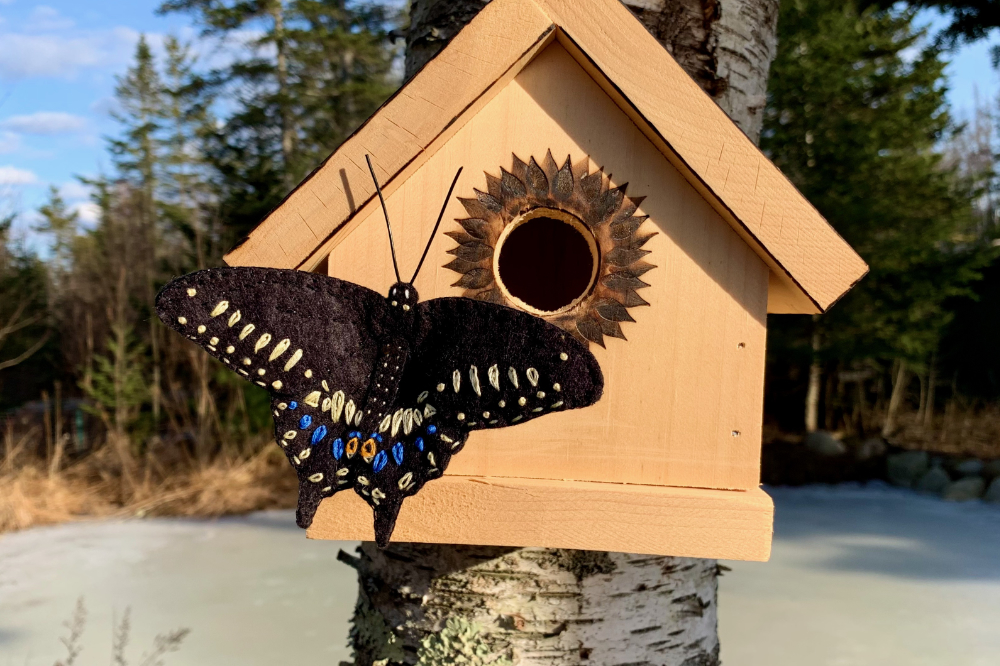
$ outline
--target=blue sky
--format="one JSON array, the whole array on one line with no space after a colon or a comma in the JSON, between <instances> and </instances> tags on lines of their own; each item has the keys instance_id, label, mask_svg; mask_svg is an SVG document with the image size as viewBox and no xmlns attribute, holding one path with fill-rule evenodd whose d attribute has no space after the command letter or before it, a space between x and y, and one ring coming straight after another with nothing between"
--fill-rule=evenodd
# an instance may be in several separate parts
<instances>
[{"instance_id":1,"label":"blue sky","mask_svg":"<svg viewBox=\"0 0 1000 666\"><path fill-rule=\"evenodd\" d=\"M0 194L24 213L20 224L30 225L34 210L45 198L48 185L55 184L86 219L92 216L87 190L77 182L76 175L93 176L108 168L103 137L115 132L115 125L109 116L116 74L121 73L129 63L138 37L144 32L156 49L168 33L192 40L196 34L187 15L158 16L154 11L160 0L90 0L80 1L48 0L43 4L32 0L0 0ZM950 100L958 116L972 107L975 89L982 100L996 99L999 78L989 62L989 45L1000 41L995 34L990 40L963 48L952 56ZM924 19L936 25L944 24L940 17L928 13Z\"/></svg>"},{"instance_id":2,"label":"blue sky","mask_svg":"<svg viewBox=\"0 0 1000 666\"><path fill-rule=\"evenodd\" d=\"M116 75L128 65L140 33L147 33L157 46L168 33L194 37L188 17L181 15L163 17L155 15L156 0L91 0L83 2L56 0L42 4L28 0L0 0L0 187L17 208L30 212L44 199L49 183L60 187L66 197L88 218L87 191L76 181L75 175L94 175L107 168L103 137L116 130L109 116Z\"/></svg>"}]
</instances>

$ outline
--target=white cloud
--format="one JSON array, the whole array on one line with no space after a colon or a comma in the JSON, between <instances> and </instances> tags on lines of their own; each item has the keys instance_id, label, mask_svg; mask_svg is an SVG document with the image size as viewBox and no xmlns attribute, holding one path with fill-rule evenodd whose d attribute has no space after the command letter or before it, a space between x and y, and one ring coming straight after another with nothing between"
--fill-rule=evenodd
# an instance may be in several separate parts
<instances>
[{"instance_id":1,"label":"white cloud","mask_svg":"<svg viewBox=\"0 0 1000 666\"><path fill-rule=\"evenodd\" d=\"M63 112L50 112L42 111L26 115L11 116L0 121L0 128L22 134L45 135L71 134L83 130L87 124L87 120L83 117Z\"/></svg>"},{"instance_id":2,"label":"white cloud","mask_svg":"<svg viewBox=\"0 0 1000 666\"><path fill-rule=\"evenodd\" d=\"M81 200L88 200L93 191L93 188L78 181L75 180L66 182L59 186L59 191L62 197L70 201Z\"/></svg>"},{"instance_id":3,"label":"white cloud","mask_svg":"<svg viewBox=\"0 0 1000 666\"><path fill-rule=\"evenodd\" d=\"M37 176L31 171L17 168L13 166L8 165L6 166L0 166L0 185L30 185L38 182Z\"/></svg>"},{"instance_id":4,"label":"white cloud","mask_svg":"<svg viewBox=\"0 0 1000 666\"><path fill-rule=\"evenodd\" d=\"M138 35L136 31L123 27L118 27L109 30L68 34L32 34L20 32L0 32L0 80L19 80L34 77L74 78L81 70L100 67L118 67L128 62L131 58Z\"/></svg>"},{"instance_id":5,"label":"white cloud","mask_svg":"<svg viewBox=\"0 0 1000 666\"><path fill-rule=\"evenodd\" d=\"M82 202L71 206L70 210L78 215L80 220L85 223L91 224L99 221L100 215L100 208L98 205L91 202Z\"/></svg>"},{"instance_id":6,"label":"white cloud","mask_svg":"<svg viewBox=\"0 0 1000 666\"><path fill-rule=\"evenodd\" d=\"M21 147L21 143L20 136L13 132L7 131L0 131L0 154L12 153L18 151Z\"/></svg>"},{"instance_id":7,"label":"white cloud","mask_svg":"<svg viewBox=\"0 0 1000 666\"><path fill-rule=\"evenodd\" d=\"M57 10L49 6L40 5L35 7L29 16L26 23L25 28L31 31L52 31L70 29L76 24L72 19L63 15Z\"/></svg>"}]
</instances>

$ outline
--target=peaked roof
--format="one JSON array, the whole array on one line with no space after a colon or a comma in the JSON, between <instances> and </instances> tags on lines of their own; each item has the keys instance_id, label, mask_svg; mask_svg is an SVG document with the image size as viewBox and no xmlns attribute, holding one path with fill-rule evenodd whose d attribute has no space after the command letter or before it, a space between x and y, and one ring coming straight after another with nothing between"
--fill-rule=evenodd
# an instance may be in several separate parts
<instances>
[{"instance_id":1,"label":"peaked roof","mask_svg":"<svg viewBox=\"0 0 1000 666\"><path fill-rule=\"evenodd\" d=\"M376 193L365 168L365 155L369 153L385 192L392 192L516 75L546 46L556 38L668 159L770 267L773 275L771 312L822 312L829 308L867 272L866 264L782 174L618 0L493 0L458 35L272 211L245 241L226 255L226 263L308 269L320 261L317 251L374 199Z\"/></svg>"}]
</instances>

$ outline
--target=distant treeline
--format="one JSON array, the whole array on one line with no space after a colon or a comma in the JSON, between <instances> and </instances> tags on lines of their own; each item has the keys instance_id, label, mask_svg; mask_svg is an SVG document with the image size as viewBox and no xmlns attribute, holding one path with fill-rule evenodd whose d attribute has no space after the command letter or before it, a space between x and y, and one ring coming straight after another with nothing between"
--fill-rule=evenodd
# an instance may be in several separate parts
<instances>
[{"instance_id":1,"label":"distant treeline","mask_svg":"<svg viewBox=\"0 0 1000 666\"><path fill-rule=\"evenodd\" d=\"M39 229L52 243L44 259L27 251L12 231L13 211L0 228L0 409L10 412L32 402L76 399L87 414L87 437L125 442L138 455L153 442L179 444L200 460L265 430L269 421L263 392L232 379L203 353L166 332L152 313L153 297L170 277L221 262L220 258L399 86L399 57L389 32L405 20L386 5L328 0L294 0L284 3L210 3L197 0L166 0L160 11L189 13L207 40L226 45L230 63L213 69L195 59L191 47L171 38L159 57L140 39L132 66L120 76L116 90L118 133L107 144L112 172L89 180L100 215L95 225L82 225L55 190L39 212ZM828 314L815 317L771 316L766 408L768 423L785 431L824 428L855 435L944 432L959 411L965 417L1000 400L1000 351L995 341L1000 321L1000 265L996 260L995 114L991 103L976 109L966 123L957 123L947 108L944 53L914 21L914 10L859 8L836 0L781 3L779 54L772 69L762 148L868 262L872 272Z\"/></svg>"}]
</instances>

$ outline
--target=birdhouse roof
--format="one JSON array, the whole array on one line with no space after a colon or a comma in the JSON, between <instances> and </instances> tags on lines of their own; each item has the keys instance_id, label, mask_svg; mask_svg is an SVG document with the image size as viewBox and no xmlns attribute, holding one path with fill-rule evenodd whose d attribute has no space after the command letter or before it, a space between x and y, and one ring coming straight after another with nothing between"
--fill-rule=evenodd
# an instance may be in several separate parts
<instances>
[{"instance_id":1,"label":"birdhouse roof","mask_svg":"<svg viewBox=\"0 0 1000 666\"><path fill-rule=\"evenodd\" d=\"M412 174L551 42L557 39L668 160L766 263L772 272L769 312L814 313L826 311L868 271L865 263L766 156L727 116L618 0L493 0L431 61L412 78L225 257L228 264L310 269L322 260L332 238L374 201L376 191L367 174L364 155L369 154L387 194Z\"/></svg>"}]
</instances>

